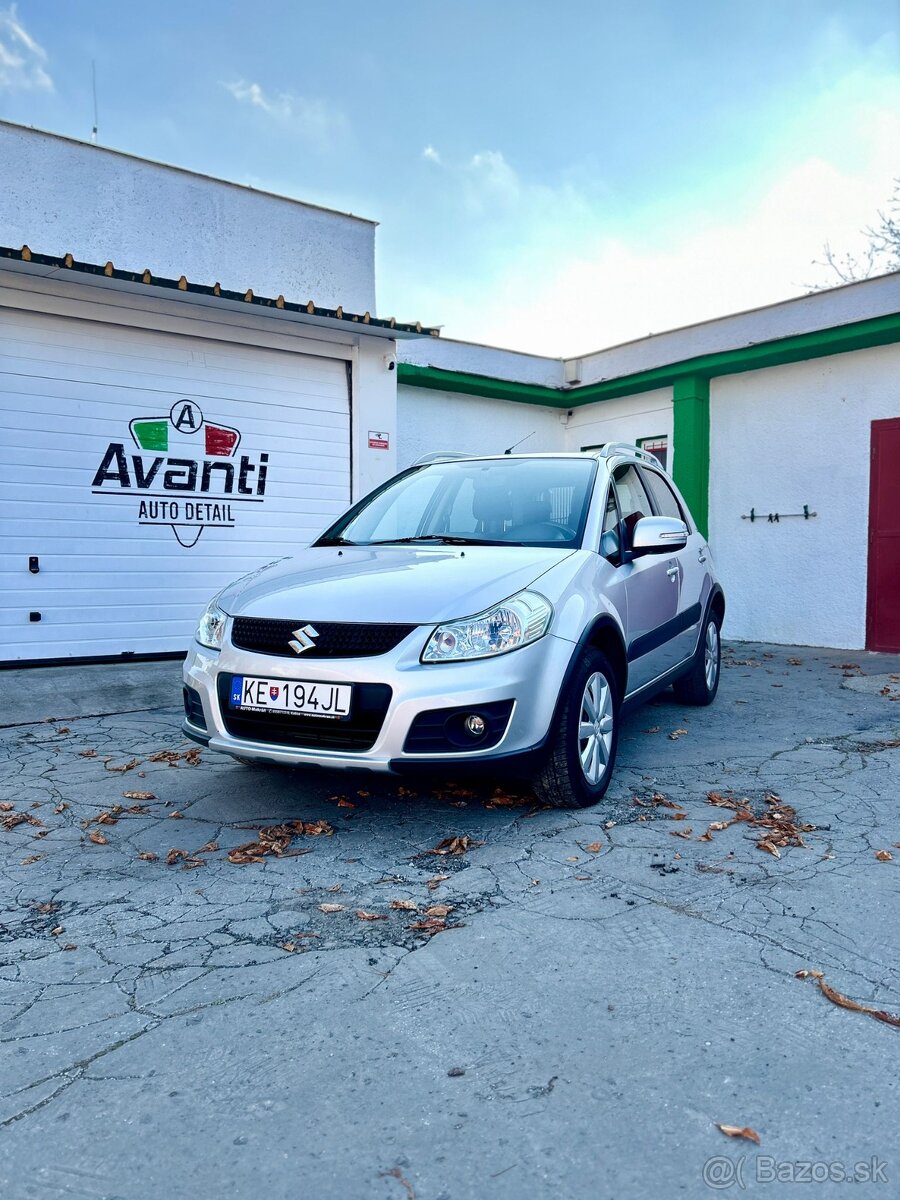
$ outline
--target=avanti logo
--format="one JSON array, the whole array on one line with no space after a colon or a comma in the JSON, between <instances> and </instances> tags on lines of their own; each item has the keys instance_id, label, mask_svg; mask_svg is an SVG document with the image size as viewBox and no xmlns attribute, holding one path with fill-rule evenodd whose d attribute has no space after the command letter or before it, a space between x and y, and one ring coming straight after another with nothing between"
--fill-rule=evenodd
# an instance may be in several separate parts
<instances>
[{"instance_id":1,"label":"avanti logo","mask_svg":"<svg viewBox=\"0 0 900 1200\"><path fill-rule=\"evenodd\" d=\"M262 503L265 494L268 454L236 456L241 437L239 430L206 420L195 401L182 399L175 403L167 417L134 417L129 424L129 433L138 453L126 453L126 443L110 442L92 481L93 494L139 497L137 520L141 526L169 525L182 547L194 547L205 527L234 528L234 502Z\"/></svg>"}]
</instances>

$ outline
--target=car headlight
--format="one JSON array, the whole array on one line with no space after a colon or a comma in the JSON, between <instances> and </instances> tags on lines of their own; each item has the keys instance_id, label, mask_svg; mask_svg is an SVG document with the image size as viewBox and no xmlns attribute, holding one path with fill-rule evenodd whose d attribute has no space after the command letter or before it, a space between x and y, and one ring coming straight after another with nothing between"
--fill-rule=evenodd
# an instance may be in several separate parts
<instances>
[{"instance_id":1,"label":"car headlight","mask_svg":"<svg viewBox=\"0 0 900 1200\"><path fill-rule=\"evenodd\" d=\"M227 615L212 600L200 620L195 636L197 641L203 646L214 649L220 649L223 644Z\"/></svg>"},{"instance_id":2,"label":"car headlight","mask_svg":"<svg viewBox=\"0 0 900 1200\"><path fill-rule=\"evenodd\" d=\"M437 663L489 657L509 652L539 639L547 630L553 611L549 602L537 593L525 590L480 614L440 625L433 632L421 656L422 663Z\"/></svg>"}]
</instances>

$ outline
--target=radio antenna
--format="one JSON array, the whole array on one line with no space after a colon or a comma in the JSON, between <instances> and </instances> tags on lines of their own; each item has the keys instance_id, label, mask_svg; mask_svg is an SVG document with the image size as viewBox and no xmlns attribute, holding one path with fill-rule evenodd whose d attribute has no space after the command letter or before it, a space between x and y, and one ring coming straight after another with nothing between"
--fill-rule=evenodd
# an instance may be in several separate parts
<instances>
[{"instance_id":1,"label":"radio antenna","mask_svg":"<svg viewBox=\"0 0 900 1200\"><path fill-rule=\"evenodd\" d=\"M98 128L98 107L97 96L96 73L96 63L92 58L92 84L93 104L94 120L92 130L91 139L92 143L97 144Z\"/></svg>"},{"instance_id":2,"label":"radio antenna","mask_svg":"<svg viewBox=\"0 0 900 1200\"><path fill-rule=\"evenodd\" d=\"M527 435L526 435L503 452L505 455L509 455L520 445L534 435L536 431L532 431Z\"/></svg>"}]
</instances>

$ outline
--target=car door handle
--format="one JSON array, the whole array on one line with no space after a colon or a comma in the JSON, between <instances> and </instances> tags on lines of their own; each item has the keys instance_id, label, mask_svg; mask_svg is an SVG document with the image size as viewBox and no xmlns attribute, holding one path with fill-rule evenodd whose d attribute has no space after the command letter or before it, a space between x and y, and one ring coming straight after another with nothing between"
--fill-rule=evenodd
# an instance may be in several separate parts
<instances>
[{"instance_id":1,"label":"car door handle","mask_svg":"<svg viewBox=\"0 0 900 1200\"><path fill-rule=\"evenodd\" d=\"M666 573L674 583L675 578L678 574L678 566L672 566L667 569Z\"/></svg>"},{"instance_id":2,"label":"car door handle","mask_svg":"<svg viewBox=\"0 0 900 1200\"><path fill-rule=\"evenodd\" d=\"M698 562L703 563L707 560L707 556L703 548L698 551Z\"/></svg>"}]
</instances>

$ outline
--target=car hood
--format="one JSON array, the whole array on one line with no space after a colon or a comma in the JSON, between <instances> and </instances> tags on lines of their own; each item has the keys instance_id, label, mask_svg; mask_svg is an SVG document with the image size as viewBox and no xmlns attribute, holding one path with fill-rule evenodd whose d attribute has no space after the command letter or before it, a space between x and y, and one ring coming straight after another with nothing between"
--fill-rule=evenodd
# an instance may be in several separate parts
<instances>
[{"instance_id":1,"label":"car hood","mask_svg":"<svg viewBox=\"0 0 900 1200\"><path fill-rule=\"evenodd\" d=\"M541 575L571 555L573 550L541 547L445 547L383 546L379 547L311 547L296 556L275 562L226 586L216 602L227 614L309 621L432 624L477 613L536 582Z\"/></svg>"}]
</instances>

